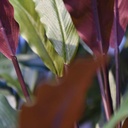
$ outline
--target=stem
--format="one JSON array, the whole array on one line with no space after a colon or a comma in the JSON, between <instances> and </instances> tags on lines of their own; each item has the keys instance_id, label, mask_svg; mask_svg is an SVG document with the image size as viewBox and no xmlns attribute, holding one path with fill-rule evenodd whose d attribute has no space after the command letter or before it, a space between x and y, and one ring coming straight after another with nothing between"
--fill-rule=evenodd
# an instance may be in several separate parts
<instances>
[{"instance_id":1,"label":"stem","mask_svg":"<svg viewBox=\"0 0 128 128\"><path fill-rule=\"evenodd\" d=\"M115 43L115 58L116 72L115 71L116 77L116 84L117 90L116 88L117 93L116 98L116 108L118 109L120 105L120 86L119 81L120 83L119 77L120 79L119 74L119 50L118 43L119 45L118 36L118 25L119 15L117 9L118 11L118 0L115 0L115 6L114 10L115 18L114 25L115 23L115 38L116 36L115 40L116 38Z\"/></svg>"},{"instance_id":2,"label":"stem","mask_svg":"<svg viewBox=\"0 0 128 128\"><path fill-rule=\"evenodd\" d=\"M68 65L64 64L63 75L64 76L60 77L56 76L56 83L59 84L63 81L64 77L67 76L68 72Z\"/></svg>"},{"instance_id":3,"label":"stem","mask_svg":"<svg viewBox=\"0 0 128 128\"><path fill-rule=\"evenodd\" d=\"M104 80L104 84L105 90L106 98L108 105L107 103L108 107L109 115L112 116L113 112L112 98L111 97L110 88L108 76L108 70L106 65L102 67L103 76Z\"/></svg>"},{"instance_id":4,"label":"stem","mask_svg":"<svg viewBox=\"0 0 128 128\"><path fill-rule=\"evenodd\" d=\"M11 59L15 68L19 81L21 85L21 87L27 102L28 102L32 101L30 100L30 96L27 89L22 75L18 62L16 57L13 52L9 42L6 34L3 26L1 20L0 21L0 30L7 45L8 50L9 48Z\"/></svg>"},{"instance_id":5,"label":"stem","mask_svg":"<svg viewBox=\"0 0 128 128\"><path fill-rule=\"evenodd\" d=\"M107 120L109 120L112 114L113 110L112 104L111 101L112 101L111 98L110 89L107 79L106 70L105 72L105 67L102 67L103 76L104 80L104 85L103 82L101 79L102 79L101 71L97 71L99 72L98 75L99 82L101 91L103 105L105 110ZM99 19L97 7L97 0L92 0L93 10L95 22L95 24L97 32L97 38L100 51L101 54L104 55L103 46L102 47L103 42L102 40L101 31Z\"/></svg>"},{"instance_id":6,"label":"stem","mask_svg":"<svg viewBox=\"0 0 128 128\"><path fill-rule=\"evenodd\" d=\"M11 58L16 72L21 86L22 90L27 102L30 102L31 101L30 96L29 94L25 83L20 69L16 56L12 56Z\"/></svg>"},{"instance_id":7,"label":"stem","mask_svg":"<svg viewBox=\"0 0 128 128\"><path fill-rule=\"evenodd\" d=\"M116 108L117 110L120 106L120 101L121 97L120 92L120 81L119 68L119 48L116 47L115 50L115 61L116 65L115 63L116 67L116 72L115 70L116 78ZM121 123L120 121L117 125L117 128L121 128Z\"/></svg>"},{"instance_id":8,"label":"stem","mask_svg":"<svg viewBox=\"0 0 128 128\"><path fill-rule=\"evenodd\" d=\"M115 57L116 69L115 73L116 75L116 108L117 110L120 106L120 101L121 97L120 92L120 82L119 69L119 48L117 49L116 47L115 52ZM121 128L121 122L119 122L116 127L119 128Z\"/></svg>"},{"instance_id":9,"label":"stem","mask_svg":"<svg viewBox=\"0 0 128 128\"><path fill-rule=\"evenodd\" d=\"M116 108L117 110L120 106L120 83L119 68L119 48L118 43L119 45L118 37L119 33L118 32L118 23L119 19L118 4L118 0L115 0L114 7L114 12L115 20L114 18L115 32L115 38L116 36L115 41L115 58L116 72L115 70L116 78ZM121 122L119 122L116 127L119 128L121 128Z\"/></svg>"},{"instance_id":10,"label":"stem","mask_svg":"<svg viewBox=\"0 0 128 128\"><path fill-rule=\"evenodd\" d=\"M103 81L100 69L97 71L97 75L100 87L101 95L102 100L103 104L106 117L107 121L109 121L110 117L109 108L108 110L108 105L105 92L104 89Z\"/></svg>"},{"instance_id":11,"label":"stem","mask_svg":"<svg viewBox=\"0 0 128 128\"><path fill-rule=\"evenodd\" d=\"M97 33L97 38L98 42L97 40L99 47L100 53L103 54L103 48L102 43L103 45L102 39L101 32L99 19L97 7L97 0L92 0L93 10L95 22L95 25Z\"/></svg>"},{"instance_id":12,"label":"stem","mask_svg":"<svg viewBox=\"0 0 128 128\"><path fill-rule=\"evenodd\" d=\"M117 86L116 90L117 94L116 95L116 109L118 109L120 105L120 83L119 70L119 49L116 49L115 52L115 56L116 70L116 88Z\"/></svg>"}]
</instances>

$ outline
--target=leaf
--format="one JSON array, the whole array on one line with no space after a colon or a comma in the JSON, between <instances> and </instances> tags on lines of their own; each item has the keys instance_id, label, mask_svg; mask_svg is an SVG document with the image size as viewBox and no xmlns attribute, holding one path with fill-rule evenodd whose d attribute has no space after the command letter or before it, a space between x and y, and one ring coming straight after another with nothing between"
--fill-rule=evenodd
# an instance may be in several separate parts
<instances>
[{"instance_id":1,"label":"leaf","mask_svg":"<svg viewBox=\"0 0 128 128\"><path fill-rule=\"evenodd\" d=\"M59 76L62 76L63 70L63 60L57 53L52 45L52 44L47 38L45 34L44 26L43 25L40 21L40 19L37 13L36 13L34 4L32 0L27 0L27 3L26 0L10 0L10 1L14 7L15 11L15 17L19 24L20 24L21 34L27 41L34 52L40 56L44 63L51 71Z\"/></svg>"},{"instance_id":2,"label":"leaf","mask_svg":"<svg viewBox=\"0 0 128 128\"><path fill-rule=\"evenodd\" d=\"M117 11L117 15L116 13L114 14L118 16L114 16L113 28L112 29L110 42L110 46L114 48L115 46L115 42L119 43L118 44L119 46L121 42L127 27L128 23L128 13L127 15L128 9L128 1L126 0L119 0L117 1L115 0L115 10ZM115 30L115 27L117 27L117 30ZM116 1L117 3L117 9L116 6ZM114 35L117 34L116 36Z\"/></svg>"},{"instance_id":3,"label":"leaf","mask_svg":"<svg viewBox=\"0 0 128 128\"><path fill-rule=\"evenodd\" d=\"M85 60L86 59L81 59L77 61L70 66L69 65L69 70L68 75L64 77L63 82L58 85L55 86L45 85L39 87L36 93L36 100L37 98L35 105L29 107L24 105L20 114L20 128L48 128L54 127L57 128L72 128L74 123L75 122L79 119L83 111L84 105L84 98L88 88L89 87L96 70L100 65L103 61L103 59L102 58L98 58L98 60L89 59Z\"/></svg>"},{"instance_id":4,"label":"leaf","mask_svg":"<svg viewBox=\"0 0 128 128\"><path fill-rule=\"evenodd\" d=\"M72 17L72 19L78 32L80 36L94 52L99 52L101 51L101 47L103 47L103 51L106 52L107 52L109 45L110 36L112 27L114 14L113 11L114 4L114 0L78 0L80 1L74 0L64 0L66 6ZM102 39L100 41L99 39L100 35ZM101 43L103 44L100 44Z\"/></svg>"},{"instance_id":5,"label":"leaf","mask_svg":"<svg viewBox=\"0 0 128 128\"><path fill-rule=\"evenodd\" d=\"M74 56L76 52L78 45L79 41L79 37L72 22L70 15L66 9L64 4L63 1L64 0L33 0L36 4L36 9L38 13L39 11L41 21L44 25L46 30L46 34L53 44L58 54L62 56L66 64L69 64L70 62Z\"/></svg>"},{"instance_id":6,"label":"leaf","mask_svg":"<svg viewBox=\"0 0 128 128\"><path fill-rule=\"evenodd\" d=\"M26 97L30 96L29 95L23 79L19 66L16 56L15 57L16 50L18 43L19 27L17 23L14 19L14 12L13 8L9 2L8 0L1 0L0 3L0 43L1 45L0 50L7 58L12 60L14 66L22 88L23 92L25 96Z\"/></svg>"},{"instance_id":7,"label":"leaf","mask_svg":"<svg viewBox=\"0 0 128 128\"><path fill-rule=\"evenodd\" d=\"M0 0L0 52L2 52L6 57L10 59L11 57L11 56L15 55L16 50L18 43L19 27L17 23L14 19L14 12L13 8L9 2L8 0Z\"/></svg>"},{"instance_id":8,"label":"leaf","mask_svg":"<svg viewBox=\"0 0 128 128\"><path fill-rule=\"evenodd\" d=\"M20 97L23 98L23 94L21 88L17 79L15 79L8 74L6 73L2 73L1 75L0 73L0 77L4 79L9 85L9 87L17 88L16 89Z\"/></svg>"},{"instance_id":9,"label":"leaf","mask_svg":"<svg viewBox=\"0 0 128 128\"><path fill-rule=\"evenodd\" d=\"M0 95L0 128L17 128L18 124L17 125L18 121L18 112L11 107L8 102L6 98L2 95Z\"/></svg>"},{"instance_id":10,"label":"leaf","mask_svg":"<svg viewBox=\"0 0 128 128\"><path fill-rule=\"evenodd\" d=\"M128 108L127 110L128 104L128 93L127 93L124 100L123 101L118 111L116 111L115 115L111 118L109 122L103 127L106 128L114 128L116 124L120 121L121 121L127 117L128 115Z\"/></svg>"}]
</instances>

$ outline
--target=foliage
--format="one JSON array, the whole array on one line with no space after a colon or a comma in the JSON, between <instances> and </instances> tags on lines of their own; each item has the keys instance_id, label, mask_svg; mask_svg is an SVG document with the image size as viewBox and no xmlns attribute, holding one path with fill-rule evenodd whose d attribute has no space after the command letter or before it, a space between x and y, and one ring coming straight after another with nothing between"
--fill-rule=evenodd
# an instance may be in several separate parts
<instances>
[{"instance_id":1,"label":"foliage","mask_svg":"<svg viewBox=\"0 0 128 128\"><path fill-rule=\"evenodd\" d=\"M114 128L118 121L119 123L120 120L124 120L128 115L127 107L128 105L128 96L126 95L124 100L123 101L123 102L119 109L112 118L109 123L105 126L103 127L106 128Z\"/></svg>"},{"instance_id":2,"label":"foliage","mask_svg":"<svg viewBox=\"0 0 128 128\"><path fill-rule=\"evenodd\" d=\"M38 88L38 90L36 93L36 100L37 100L35 105L30 107L24 106L23 107L20 116L20 124L21 128L29 127L33 128L38 127L38 128L47 127L65 128L70 128L74 126L75 121L79 120L80 116L81 115L84 101L84 95L88 88L98 66L99 67L103 62L103 58L98 58L98 60L94 61L93 59L89 59L85 60L85 59L78 60L72 64L69 68L69 71L67 75L63 78L63 82L58 85L55 85L50 87L50 85L44 85ZM90 67L92 68L90 70L89 66ZM79 69L76 67L80 67Z\"/></svg>"},{"instance_id":3,"label":"foliage","mask_svg":"<svg viewBox=\"0 0 128 128\"><path fill-rule=\"evenodd\" d=\"M76 49L78 45L79 39L78 35L75 29L69 14L65 8L65 6L62 0L57 0L59 1L54 0L44 1L34 0L34 1L36 4L36 9L38 13L39 11L41 21L44 25L46 30L46 34L53 44L53 45L55 49L58 53L59 55L63 57L65 63L68 64L69 64L75 53L77 49ZM43 5L44 9L41 9ZM48 15L45 15L46 14Z\"/></svg>"},{"instance_id":4,"label":"foliage","mask_svg":"<svg viewBox=\"0 0 128 128\"><path fill-rule=\"evenodd\" d=\"M79 0L81 1L73 0L48 0L44 1L38 0L0 0L0 52L14 63L12 64L1 55L0 72L0 92L5 95L10 94L16 97L17 109L21 109L19 126L23 128L28 127L56 127L67 128L76 127L77 122L81 119L81 122L89 120L92 123L98 123L106 128L119 127L117 128L126 127L128 114L127 110L128 102L128 93L127 88L128 82L127 78L128 74L127 61L127 45L125 45L125 49L120 53L119 49L121 41L124 36L128 23L128 17L127 13L128 9L128 0ZM10 123L10 127L17 127L18 123L17 119L18 112L12 110L4 97L0 95L0 100L1 104L0 115L4 116L4 119L0 120L1 126ZM16 56L16 50L18 46L19 27L20 25L20 33L31 48L28 51ZM88 92L87 90L91 82L97 86L100 91L100 96L97 101L96 90L91 89ZM90 107L96 107L93 103L99 104L97 110L101 109L96 116L97 120L93 121L95 118L95 111L92 115L92 109L87 109ZM108 63L105 56L106 56L109 49L110 48L114 49L114 53ZM113 73L115 84L110 86L109 73L110 69ZM89 55L92 59L85 59L88 51L92 54ZM96 70L96 83L93 78ZM12 70L13 64L15 69L16 75ZM127 43L128 36L126 32L125 38ZM26 98L27 104L25 104L23 94ZM125 121L122 127L121 123L124 119ZM84 46L84 52L80 47ZM21 65L17 62L17 56ZM116 91L116 97L112 97ZM123 99L121 105L120 104L121 98ZM103 116L98 120L99 115ZM100 104L100 99L102 99L102 104ZM20 47L18 52L22 51ZM112 90L113 86L116 90ZM102 56L99 60L99 55ZM42 84L47 81L47 84ZM122 85L120 87L120 80ZM29 107L25 105L30 105Z\"/></svg>"},{"instance_id":5,"label":"foliage","mask_svg":"<svg viewBox=\"0 0 128 128\"><path fill-rule=\"evenodd\" d=\"M50 41L46 36L44 26L40 21L40 18L38 14L35 10L35 6L32 0L27 0L27 4L26 5L26 1L20 0L14 1L16 0L10 0L10 1L13 5L16 11L15 12L15 16L20 25L20 27L21 35L26 39L30 46L36 54L38 54L49 69L59 76L62 76L63 68L63 61L64 61L56 52ZM26 25L23 24L25 23Z\"/></svg>"},{"instance_id":6,"label":"foliage","mask_svg":"<svg viewBox=\"0 0 128 128\"><path fill-rule=\"evenodd\" d=\"M2 95L0 95L0 127L3 128L17 128L18 124L18 119L17 121L18 116L18 112L12 108L11 107L8 102L6 98Z\"/></svg>"},{"instance_id":7,"label":"foliage","mask_svg":"<svg viewBox=\"0 0 128 128\"><path fill-rule=\"evenodd\" d=\"M80 36L90 47L93 51L97 52L101 52L101 47L103 47L103 51L106 52L109 46L109 42L110 36L113 20L113 15L114 17L113 10L114 0L109 0L105 1L101 0L97 0L97 4L95 0L83 0L79 1L73 0L64 0L66 6L72 17L74 23L77 29ZM99 36L102 36L102 42L99 42ZM98 32L97 27L101 28L100 29ZM101 35L98 35L99 31L101 32ZM98 3L98 7L97 5ZM105 14L105 18L104 16ZM98 22L97 20L98 18ZM100 44L101 43L103 44Z\"/></svg>"},{"instance_id":8,"label":"foliage","mask_svg":"<svg viewBox=\"0 0 128 128\"><path fill-rule=\"evenodd\" d=\"M0 9L1 7L0 14L0 27L1 31L0 32L0 44L1 44L0 48L0 52L2 52L7 58L11 59L11 56L14 56L16 52L16 49L18 44L19 28L18 24L17 23L14 19L14 12L13 8L9 2L8 0L1 0L0 3Z\"/></svg>"}]
</instances>

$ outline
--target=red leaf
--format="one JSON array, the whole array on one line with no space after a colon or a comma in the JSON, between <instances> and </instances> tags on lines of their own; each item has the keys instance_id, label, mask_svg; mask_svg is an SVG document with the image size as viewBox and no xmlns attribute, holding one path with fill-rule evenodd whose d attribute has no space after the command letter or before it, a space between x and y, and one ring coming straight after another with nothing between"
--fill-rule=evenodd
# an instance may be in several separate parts
<instances>
[{"instance_id":1,"label":"red leaf","mask_svg":"<svg viewBox=\"0 0 128 128\"><path fill-rule=\"evenodd\" d=\"M109 45L110 35L113 22L114 12L113 14L114 0L97 0L97 4L95 1L96 0L64 0L67 9L71 15L74 23L77 29L80 36L94 52L101 52L100 40L98 38L98 34L101 34L103 45L102 43L103 51L106 52L107 52ZM99 21L99 27L97 30L98 25L97 18ZM97 14L96 12L97 9Z\"/></svg>"},{"instance_id":2,"label":"red leaf","mask_svg":"<svg viewBox=\"0 0 128 128\"><path fill-rule=\"evenodd\" d=\"M14 19L14 12L13 8L9 2L8 0L0 0L0 52L2 52L6 57L10 59L11 57L11 56L15 55L16 50L18 43L19 27L17 23Z\"/></svg>"},{"instance_id":3,"label":"red leaf","mask_svg":"<svg viewBox=\"0 0 128 128\"><path fill-rule=\"evenodd\" d=\"M71 128L74 126L74 122L78 121L83 111L83 107L85 95L95 73L96 69L100 66L103 61L103 59L101 58L95 61L92 59L86 60L82 59L77 61L70 66L69 69L69 73L64 78L64 80L60 85L56 86L44 85L38 88L37 93L36 104L33 106L29 107L24 105L20 114L20 128Z\"/></svg>"},{"instance_id":4,"label":"red leaf","mask_svg":"<svg viewBox=\"0 0 128 128\"><path fill-rule=\"evenodd\" d=\"M18 44L19 26L17 22L15 21L14 16L14 10L12 6L9 2L9 0L0 0L0 52L4 54L8 59L11 59L14 65L18 78L22 88L24 94L27 101L29 101L29 94L26 87L23 77L18 64L17 58L15 56L16 49Z\"/></svg>"},{"instance_id":5,"label":"red leaf","mask_svg":"<svg viewBox=\"0 0 128 128\"><path fill-rule=\"evenodd\" d=\"M117 8L114 9L117 9L117 18L114 17L114 19L112 31L111 35L110 46L114 48L115 46L115 42L119 44L118 45L120 44L126 30L126 28L128 24L128 0L117 0L118 4ZM117 27L117 32L116 34L115 27L116 25ZM115 1L116 3L116 0ZM115 5L116 7L116 4Z\"/></svg>"}]
</instances>

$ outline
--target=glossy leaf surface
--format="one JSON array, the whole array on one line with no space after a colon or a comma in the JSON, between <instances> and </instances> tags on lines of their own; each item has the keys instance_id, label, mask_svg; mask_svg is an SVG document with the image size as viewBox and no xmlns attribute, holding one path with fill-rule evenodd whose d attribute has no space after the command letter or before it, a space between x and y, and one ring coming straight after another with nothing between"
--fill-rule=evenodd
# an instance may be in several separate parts
<instances>
[{"instance_id":1,"label":"glossy leaf surface","mask_svg":"<svg viewBox=\"0 0 128 128\"><path fill-rule=\"evenodd\" d=\"M10 0L10 1L14 7L15 11L15 17L18 22L20 26L21 34L27 41L34 52L40 56L46 66L53 72L59 76L62 76L63 70L63 60L57 53L54 49L53 45L52 44L47 38L45 34L44 26L43 25L40 21L40 17L39 16L35 10L35 6L32 0Z\"/></svg>"},{"instance_id":2,"label":"glossy leaf surface","mask_svg":"<svg viewBox=\"0 0 128 128\"><path fill-rule=\"evenodd\" d=\"M8 0L0 0L0 52L4 54L7 58L11 59L11 56L15 55L16 50L18 43L19 27L17 23L14 19L14 12L13 8L9 2Z\"/></svg>"},{"instance_id":3,"label":"glossy leaf surface","mask_svg":"<svg viewBox=\"0 0 128 128\"><path fill-rule=\"evenodd\" d=\"M69 67L69 71L67 75L60 84L55 86L45 85L39 87L36 94L37 98L35 105L29 107L24 105L20 114L20 128L28 128L26 127L37 128L35 127L41 128L46 127L44 128L49 128L53 127L58 128L72 128L74 124L74 122L78 121L83 111L84 105L85 95L95 73L96 69L100 66L103 61L101 58L95 61L92 59L85 60L83 59L77 61L70 66Z\"/></svg>"},{"instance_id":4,"label":"glossy leaf surface","mask_svg":"<svg viewBox=\"0 0 128 128\"><path fill-rule=\"evenodd\" d=\"M72 17L74 23L77 29L80 36L94 52L100 52L101 50L99 41L101 41L98 38L98 34L100 34L102 39L102 43L103 51L105 52L108 50L109 44L110 35L113 22L114 12L113 14L114 0L78 0L80 1L74 0L64 0L66 6ZM97 26L99 26L98 30L97 27Z\"/></svg>"},{"instance_id":5,"label":"glossy leaf surface","mask_svg":"<svg viewBox=\"0 0 128 128\"><path fill-rule=\"evenodd\" d=\"M64 0L41 0L43 1L38 0L34 0L36 4L36 10L38 11L40 15L41 21L44 25L46 29L46 34L53 44L58 54L62 56L65 62L66 63L68 64L74 56L74 55L76 52L79 41L79 37L76 30L74 26L71 18L70 15L66 9L64 4L63 1Z\"/></svg>"}]
</instances>

